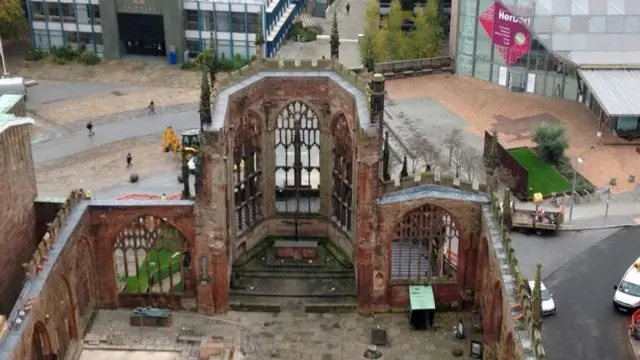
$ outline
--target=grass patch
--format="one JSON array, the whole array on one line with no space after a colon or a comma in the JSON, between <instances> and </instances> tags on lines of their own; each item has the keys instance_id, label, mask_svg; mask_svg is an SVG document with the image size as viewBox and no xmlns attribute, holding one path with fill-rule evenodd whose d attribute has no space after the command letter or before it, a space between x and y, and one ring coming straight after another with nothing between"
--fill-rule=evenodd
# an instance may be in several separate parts
<instances>
[{"instance_id":1,"label":"grass patch","mask_svg":"<svg viewBox=\"0 0 640 360\"><path fill-rule=\"evenodd\" d=\"M293 23L286 37L292 41L309 42L317 40L317 34L314 30L304 28L301 23Z\"/></svg>"},{"instance_id":2,"label":"grass patch","mask_svg":"<svg viewBox=\"0 0 640 360\"><path fill-rule=\"evenodd\" d=\"M532 197L533 193L541 193L545 195L553 193L566 192L571 190L571 183L564 177L551 165L542 161L532 149L525 147L509 150L509 152L517 162L519 162L524 168L528 170L528 181L527 198Z\"/></svg>"}]
</instances>

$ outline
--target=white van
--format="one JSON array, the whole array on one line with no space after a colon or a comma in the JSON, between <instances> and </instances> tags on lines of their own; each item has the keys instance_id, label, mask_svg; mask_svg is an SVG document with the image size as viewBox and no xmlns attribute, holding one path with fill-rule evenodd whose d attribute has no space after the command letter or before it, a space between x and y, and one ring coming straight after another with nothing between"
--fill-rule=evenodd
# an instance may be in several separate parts
<instances>
[{"instance_id":1,"label":"white van","mask_svg":"<svg viewBox=\"0 0 640 360\"><path fill-rule=\"evenodd\" d=\"M618 285L614 285L614 289L615 291L613 299L613 305L615 309L624 312L632 312L640 308L640 258L638 258L629 268L625 273Z\"/></svg>"},{"instance_id":2,"label":"white van","mask_svg":"<svg viewBox=\"0 0 640 360\"><path fill-rule=\"evenodd\" d=\"M27 95L27 89L23 77L7 77L0 79L0 95L6 94L19 95L23 95L26 101Z\"/></svg>"}]
</instances>

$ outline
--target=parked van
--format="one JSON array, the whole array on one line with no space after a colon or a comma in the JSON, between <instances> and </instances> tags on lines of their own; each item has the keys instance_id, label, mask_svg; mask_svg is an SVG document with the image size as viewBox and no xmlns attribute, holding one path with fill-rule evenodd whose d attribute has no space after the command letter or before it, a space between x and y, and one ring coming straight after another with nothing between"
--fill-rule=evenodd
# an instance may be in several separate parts
<instances>
[{"instance_id":1,"label":"parked van","mask_svg":"<svg viewBox=\"0 0 640 360\"><path fill-rule=\"evenodd\" d=\"M9 77L5 78L0 78L0 95L6 94L19 95L23 95L26 101L27 95L27 89L23 77Z\"/></svg>"},{"instance_id":2,"label":"parked van","mask_svg":"<svg viewBox=\"0 0 640 360\"><path fill-rule=\"evenodd\" d=\"M632 312L640 308L640 258L638 258L625 273L619 284L614 286L615 293L613 299L613 305L615 309L624 312Z\"/></svg>"}]
</instances>

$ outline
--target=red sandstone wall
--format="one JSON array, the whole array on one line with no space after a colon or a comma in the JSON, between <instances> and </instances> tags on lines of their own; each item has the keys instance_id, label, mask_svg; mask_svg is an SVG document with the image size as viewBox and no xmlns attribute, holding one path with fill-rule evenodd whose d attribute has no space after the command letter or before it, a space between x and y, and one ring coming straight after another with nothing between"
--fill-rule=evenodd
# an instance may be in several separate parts
<instances>
[{"instance_id":1,"label":"red sandstone wall","mask_svg":"<svg viewBox=\"0 0 640 360\"><path fill-rule=\"evenodd\" d=\"M2 273L0 280L0 314L8 314L12 307L22 287L24 276L22 263L31 256L37 245L35 237L35 214L34 201L37 195L35 175L29 137L29 125L22 125L8 128L0 134L0 205L0 249L0 269Z\"/></svg>"}]
</instances>

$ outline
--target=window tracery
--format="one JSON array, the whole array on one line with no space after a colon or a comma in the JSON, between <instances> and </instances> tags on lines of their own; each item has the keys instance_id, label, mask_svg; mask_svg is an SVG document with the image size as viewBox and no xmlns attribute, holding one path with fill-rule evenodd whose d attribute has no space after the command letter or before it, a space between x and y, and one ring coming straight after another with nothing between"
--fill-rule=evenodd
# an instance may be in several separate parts
<instances>
[{"instance_id":1,"label":"window tracery","mask_svg":"<svg viewBox=\"0 0 640 360\"><path fill-rule=\"evenodd\" d=\"M285 107L278 116L276 121L275 136L276 210L280 212L291 212L314 213L319 211L320 204L319 197L320 163L320 133L318 117L309 106L300 101L294 101Z\"/></svg>"},{"instance_id":2,"label":"window tracery","mask_svg":"<svg viewBox=\"0 0 640 360\"><path fill-rule=\"evenodd\" d=\"M332 219L348 232L351 231L352 222L353 182L353 162L352 139L349 129L346 117L342 114L333 122L331 131L334 140L333 157L333 170Z\"/></svg>"},{"instance_id":3,"label":"window tracery","mask_svg":"<svg viewBox=\"0 0 640 360\"><path fill-rule=\"evenodd\" d=\"M391 274L392 280L424 280L434 277L455 277L456 273L459 236L459 231L450 213L441 207L430 204L426 204L406 213L396 227L391 246Z\"/></svg>"},{"instance_id":4,"label":"window tracery","mask_svg":"<svg viewBox=\"0 0 640 360\"><path fill-rule=\"evenodd\" d=\"M261 142L259 120L254 116L250 116L241 118L237 130L234 146L234 190L236 223L236 227L239 233L243 232L255 224L263 218L262 209L263 196L261 182L262 182L261 161Z\"/></svg>"},{"instance_id":5,"label":"window tracery","mask_svg":"<svg viewBox=\"0 0 640 360\"><path fill-rule=\"evenodd\" d=\"M184 263L186 259L190 259L188 245L186 240L179 231L164 220L151 216L141 216L119 233L114 248L114 257L116 272L116 283L119 292L132 294L149 293L184 293L184 274L187 267Z\"/></svg>"}]
</instances>

